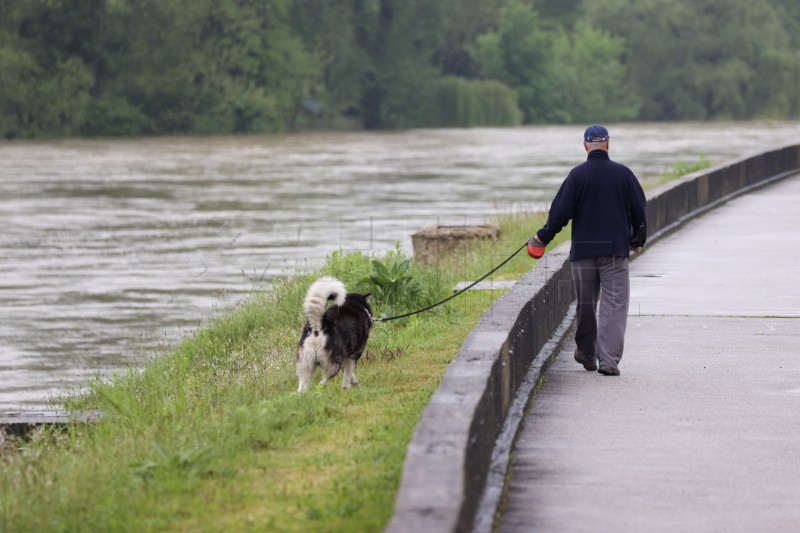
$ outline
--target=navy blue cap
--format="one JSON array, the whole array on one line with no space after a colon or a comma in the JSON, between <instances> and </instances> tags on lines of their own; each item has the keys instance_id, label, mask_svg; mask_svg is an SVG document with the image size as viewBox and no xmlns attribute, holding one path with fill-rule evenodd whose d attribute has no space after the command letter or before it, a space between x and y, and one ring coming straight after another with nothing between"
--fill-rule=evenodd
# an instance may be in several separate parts
<instances>
[{"instance_id":1,"label":"navy blue cap","mask_svg":"<svg viewBox=\"0 0 800 533\"><path fill-rule=\"evenodd\" d=\"M583 138L585 142L599 142L607 140L609 137L609 132L604 126L595 124L590 126L585 130Z\"/></svg>"}]
</instances>

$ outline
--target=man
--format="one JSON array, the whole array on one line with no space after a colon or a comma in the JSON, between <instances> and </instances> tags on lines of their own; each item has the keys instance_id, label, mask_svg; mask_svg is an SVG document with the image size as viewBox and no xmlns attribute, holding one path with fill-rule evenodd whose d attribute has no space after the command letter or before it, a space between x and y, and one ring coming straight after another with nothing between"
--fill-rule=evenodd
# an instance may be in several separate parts
<instances>
[{"instance_id":1,"label":"man","mask_svg":"<svg viewBox=\"0 0 800 533\"><path fill-rule=\"evenodd\" d=\"M631 249L638 253L646 241L646 200L640 184L631 169L609 159L609 131L601 125L592 125L585 130L583 145L588 154L587 161L571 170L553 200L547 222L529 242L533 246L543 249L568 222L572 220L572 243L569 257L577 301L577 320L575 360L589 371L597 370L603 375L618 376L623 351L629 301L629 257Z\"/></svg>"}]
</instances>

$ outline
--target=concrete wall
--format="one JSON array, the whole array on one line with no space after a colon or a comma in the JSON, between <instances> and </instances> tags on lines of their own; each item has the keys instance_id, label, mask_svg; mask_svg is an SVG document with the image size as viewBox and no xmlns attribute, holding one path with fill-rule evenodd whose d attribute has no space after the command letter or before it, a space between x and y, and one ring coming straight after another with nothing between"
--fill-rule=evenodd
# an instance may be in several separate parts
<instances>
[{"instance_id":1,"label":"concrete wall","mask_svg":"<svg viewBox=\"0 0 800 533\"><path fill-rule=\"evenodd\" d=\"M418 533L468 531L472 529L492 459L492 452L512 401L532 362L557 331L574 299L566 245L549 252L507 293L493 304L467 339L448 369L439 388L434 394L419 423L409 445L394 514L386 530L390 533ZM800 144L748 157L692 174L648 193L648 223L651 242L675 228L682 222L738 194L800 171Z\"/></svg>"},{"instance_id":2,"label":"concrete wall","mask_svg":"<svg viewBox=\"0 0 800 533\"><path fill-rule=\"evenodd\" d=\"M786 176L796 171L800 166L800 145L793 145L745 157L688 175L659 187L648 194L648 233L657 237L666 232L671 230L684 221L699 214L732 197Z\"/></svg>"}]
</instances>

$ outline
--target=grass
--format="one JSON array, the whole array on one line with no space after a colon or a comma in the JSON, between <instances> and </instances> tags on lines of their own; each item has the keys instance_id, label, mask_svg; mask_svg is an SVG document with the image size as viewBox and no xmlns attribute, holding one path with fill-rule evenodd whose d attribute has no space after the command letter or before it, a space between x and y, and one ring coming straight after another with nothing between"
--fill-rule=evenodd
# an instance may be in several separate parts
<instances>
[{"instance_id":1,"label":"grass","mask_svg":"<svg viewBox=\"0 0 800 533\"><path fill-rule=\"evenodd\" d=\"M306 289L317 275L337 275L351 291L375 294L375 315L396 314L424 307L449 295L456 281L477 279L518 249L544 220L541 214L520 213L497 216L502 235L496 243L482 243L444 268L422 268L396 250L379 259L360 255L333 254L320 272L277 281L272 291L254 294L231 315L221 316L170 351L155 355L146 366L93 384L89 395L65 399L68 409L101 409L108 414L97 424L39 430L31 439L10 442L15 452L0 454L0 531L110 532L121 531L381 531L391 516L407 444L422 413L448 365L481 315L502 292L498 291L468 293L425 314L375 326L357 373L362 386L341 392L338 379L301 395L295 393L294 354L302 322L301 305ZM491 279L517 279L534 265L523 250ZM558 242L570 234L562 230Z\"/></svg>"},{"instance_id":2,"label":"grass","mask_svg":"<svg viewBox=\"0 0 800 533\"><path fill-rule=\"evenodd\" d=\"M654 188L688 174L711 167L712 162L706 158L702 153L697 160L690 162L680 161L671 165L660 172L657 176L651 177L647 177L642 180L642 184L645 189L649 189Z\"/></svg>"},{"instance_id":3,"label":"grass","mask_svg":"<svg viewBox=\"0 0 800 533\"><path fill-rule=\"evenodd\" d=\"M449 364L480 316L501 292L472 292L424 314L375 326L358 371L361 387L340 391L340 377L305 394L295 394L294 357L302 321L301 304L308 286L317 275L337 275L353 291L367 291L375 294L375 314L415 310L448 296L457 280L477 278L516 250L543 221L542 215L519 214L500 217L501 240L474 248L463 262L464 269L422 268L396 250L381 258L333 253L320 273L279 280L270 292L254 294L232 314L219 317L172 350L156 356L141 370L132 370L91 386L91 394L66 399L68 409L101 409L108 414L97 424L39 431L31 440L15 442L16 452L3 454L0 472L0 531L381 531L391 516L408 442L418 420ZM514 279L532 267L533 261L522 251L495 278Z\"/></svg>"}]
</instances>

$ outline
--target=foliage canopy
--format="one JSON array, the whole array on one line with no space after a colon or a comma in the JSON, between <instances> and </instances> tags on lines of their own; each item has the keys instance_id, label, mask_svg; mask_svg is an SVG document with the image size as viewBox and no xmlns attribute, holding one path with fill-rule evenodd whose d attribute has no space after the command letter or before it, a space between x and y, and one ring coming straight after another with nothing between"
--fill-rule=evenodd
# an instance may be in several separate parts
<instances>
[{"instance_id":1,"label":"foliage canopy","mask_svg":"<svg viewBox=\"0 0 800 533\"><path fill-rule=\"evenodd\" d=\"M0 133L5 137L271 132L299 128L367 127L371 128L504 126L522 123L564 123L635 120L797 119L800 113L800 8L795 0L662 0L554 1L533 0L183 0L0 0Z\"/></svg>"}]
</instances>

